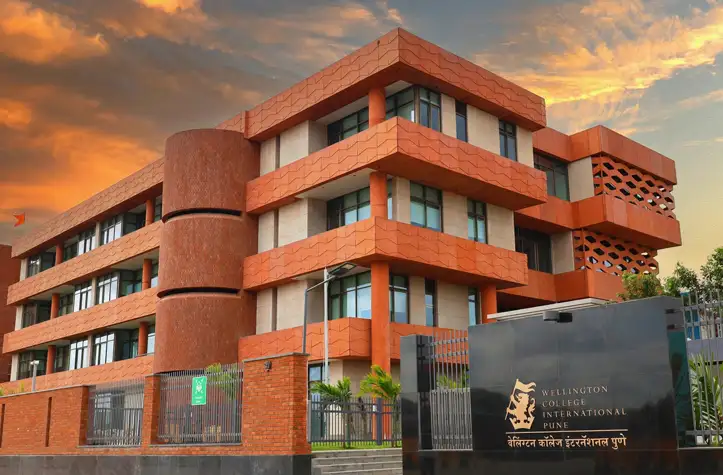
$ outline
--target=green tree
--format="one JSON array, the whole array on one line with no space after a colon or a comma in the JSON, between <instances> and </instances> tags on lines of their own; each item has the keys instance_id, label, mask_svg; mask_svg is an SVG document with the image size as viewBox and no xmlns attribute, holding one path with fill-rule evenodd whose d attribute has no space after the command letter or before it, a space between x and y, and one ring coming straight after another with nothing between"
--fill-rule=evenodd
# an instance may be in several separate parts
<instances>
[{"instance_id":1,"label":"green tree","mask_svg":"<svg viewBox=\"0 0 723 475\"><path fill-rule=\"evenodd\" d=\"M718 367L713 360L712 354L708 356L699 354L689 356L689 364L691 387L691 396L695 423L698 430L719 431L723 428L723 403L719 371ZM722 441L720 434L712 436L706 436L705 442L709 445L720 446Z\"/></svg>"},{"instance_id":2,"label":"green tree","mask_svg":"<svg viewBox=\"0 0 723 475\"><path fill-rule=\"evenodd\" d=\"M345 377L334 384L330 384L319 381L313 383L310 389L312 393L319 395L323 406L336 405L340 407L342 414L345 414L344 427L345 435L343 445L344 449L350 447L351 434L353 431L353 423L351 407L352 394L351 387L351 383L349 377Z\"/></svg>"},{"instance_id":3,"label":"green tree","mask_svg":"<svg viewBox=\"0 0 723 475\"><path fill-rule=\"evenodd\" d=\"M381 398L389 402L395 402L401 393L401 384L394 382L392 376L378 365L373 365L370 371L360 383L360 394L367 394L377 398Z\"/></svg>"},{"instance_id":4,"label":"green tree","mask_svg":"<svg viewBox=\"0 0 723 475\"><path fill-rule=\"evenodd\" d=\"M437 388L442 389L463 389L469 387L469 376L466 372L458 378L451 378L445 375L439 375L436 379Z\"/></svg>"},{"instance_id":5,"label":"green tree","mask_svg":"<svg viewBox=\"0 0 723 475\"><path fill-rule=\"evenodd\" d=\"M634 274L625 270L622 276L622 280L624 291L617 296L624 301L658 296L662 294L663 290L662 285L656 274Z\"/></svg>"},{"instance_id":6,"label":"green tree","mask_svg":"<svg viewBox=\"0 0 723 475\"><path fill-rule=\"evenodd\" d=\"M717 298L718 295L723 293L723 247L718 247L711 253L706 262L701 268L702 285L704 293L710 298Z\"/></svg>"},{"instance_id":7,"label":"green tree","mask_svg":"<svg viewBox=\"0 0 723 475\"><path fill-rule=\"evenodd\" d=\"M702 290L700 279L694 270L686 267L679 262L677 262L672 274L664 280L664 294L673 297L681 297L680 289L684 289L689 292L698 294Z\"/></svg>"},{"instance_id":8,"label":"green tree","mask_svg":"<svg viewBox=\"0 0 723 475\"><path fill-rule=\"evenodd\" d=\"M239 393L240 389L240 384L239 369L237 364L234 364L224 367L219 363L215 363L208 366L205 370L208 382L211 387L215 387L221 389L230 401L236 400L240 397Z\"/></svg>"}]
</instances>

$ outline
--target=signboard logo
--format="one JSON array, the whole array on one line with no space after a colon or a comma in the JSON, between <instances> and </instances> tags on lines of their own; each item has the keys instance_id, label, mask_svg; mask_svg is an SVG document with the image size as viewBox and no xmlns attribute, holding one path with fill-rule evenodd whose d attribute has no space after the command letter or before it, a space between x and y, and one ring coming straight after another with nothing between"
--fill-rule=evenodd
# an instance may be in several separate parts
<instances>
[{"instance_id":1,"label":"signboard logo","mask_svg":"<svg viewBox=\"0 0 723 475\"><path fill-rule=\"evenodd\" d=\"M191 404L194 406L202 405L206 405L207 401L206 393L207 393L207 376L202 376L200 377L194 377L192 380L192 399Z\"/></svg>"},{"instance_id":2,"label":"signboard logo","mask_svg":"<svg viewBox=\"0 0 723 475\"><path fill-rule=\"evenodd\" d=\"M507 408L505 419L509 420L515 430L524 429L529 430L534 422L535 400L534 394L537 383L533 382L526 384L517 379L514 388L510 397L510 401Z\"/></svg>"}]
</instances>

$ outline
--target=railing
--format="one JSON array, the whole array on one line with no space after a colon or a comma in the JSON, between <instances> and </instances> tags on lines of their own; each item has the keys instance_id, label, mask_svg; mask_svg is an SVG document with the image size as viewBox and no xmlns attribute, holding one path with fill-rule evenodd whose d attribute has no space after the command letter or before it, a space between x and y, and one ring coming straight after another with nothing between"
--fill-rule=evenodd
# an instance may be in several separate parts
<instances>
[{"instance_id":1,"label":"railing","mask_svg":"<svg viewBox=\"0 0 723 475\"><path fill-rule=\"evenodd\" d=\"M430 400L432 444L434 450L472 450L472 440L471 396L469 382L469 356L467 331L451 330L443 330L435 333L431 342L429 358L431 363L430 379Z\"/></svg>"},{"instance_id":2,"label":"railing","mask_svg":"<svg viewBox=\"0 0 723 475\"><path fill-rule=\"evenodd\" d=\"M401 407L399 399L395 401L389 401L367 397L360 397L348 402L340 402L324 400L318 395L311 394L308 404L308 441L317 448L321 446L332 448L353 448L365 446L374 447L395 447L400 446L401 436Z\"/></svg>"},{"instance_id":3,"label":"railing","mask_svg":"<svg viewBox=\"0 0 723 475\"><path fill-rule=\"evenodd\" d=\"M216 365L205 370L191 370L169 373L161 376L158 440L169 444L229 444L241 442L242 374L242 370L235 364L222 366Z\"/></svg>"},{"instance_id":4,"label":"railing","mask_svg":"<svg viewBox=\"0 0 723 475\"><path fill-rule=\"evenodd\" d=\"M88 445L107 446L137 446L141 444L142 423L144 406L144 379L133 380L116 382L89 387L88 409L88 420L86 441Z\"/></svg>"},{"instance_id":5,"label":"railing","mask_svg":"<svg viewBox=\"0 0 723 475\"><path fill-rule=\"evenodd\" d=\"M690 379L690 397L692 405L692 419L693 431L686 432L695 442L695 446L723 446L723 389L721 377L723 369L720 365L723 361L723 301L719 292L712 296L692 293L682 295L685 322L688 368Z\"/></svg>"}]
</instances>

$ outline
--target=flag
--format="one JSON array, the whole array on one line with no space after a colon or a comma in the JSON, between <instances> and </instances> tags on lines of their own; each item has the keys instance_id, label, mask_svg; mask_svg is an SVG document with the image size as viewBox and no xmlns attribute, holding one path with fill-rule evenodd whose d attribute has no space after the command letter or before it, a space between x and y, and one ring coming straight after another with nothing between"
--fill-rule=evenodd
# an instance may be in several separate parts
<instances>
[{"instance_id":1,"label":"flag","mask_svg":"<svg viewBox=\"0 0 723 475\"><path fill-rule=\"evenodd\" d=\"M25 222L26 217L24 212L22 213L13 215L16 221L13 227L17 227L24 224Z\"/></svg>"}]
</instances>

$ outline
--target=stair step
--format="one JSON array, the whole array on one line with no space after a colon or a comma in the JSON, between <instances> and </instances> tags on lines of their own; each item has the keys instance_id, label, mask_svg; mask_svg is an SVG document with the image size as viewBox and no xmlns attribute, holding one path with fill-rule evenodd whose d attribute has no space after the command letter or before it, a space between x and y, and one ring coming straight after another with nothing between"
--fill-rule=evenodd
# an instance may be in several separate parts
<instances>
[{"instance_id":1,"label":"stair step","mask_svg":"<svg viewBox=\"0 0 723 475\"><path fill-rule=\"evenodd\" d=\"M393 462L401 462L402 458L401 455L370 455L368 456L352 454L348 454L348 456L342 457L336 457L316 458L312 459L312 466L324 466L340 464L355 463Z\"/></svg>"},{"instance_id":2,"label":"stair step","mask_svg":"<svg viewBox=\"0 0 723 475\"><path fill-rule=\"evenodd\" d=\"M334 472L361 471L366 470L403 468L402 460L397 460L395 461L372 462L348 463L318 466L315 468L319 468L321 473L326 474Z\"/></svg>"},{"instance_id":3,"label":"stair step","mask_svg":"<svg viewBox=\"0 0 723 475\"><path fill-rule=\"evenodd\" d=\"M374 456L388 456L392 455L397 456L401 456L402 454L401 448L388 448L386 449L349 449L343 450L319 451L313 452L314 459L338 458L342 457L359 456L363 457Z\"/></svg>"},{"instance_id":4,"label":"stair step","mask_svg":"<svg viewBox=\"0 0 723 475\"><path fill-rule=\"evenodd\" d=\"M360 470L345 471L333 472L325 472L325 475L399 475L403 474L403 468L392 468L390 469L382 469Z\"/></svg>"}]
</instances>

